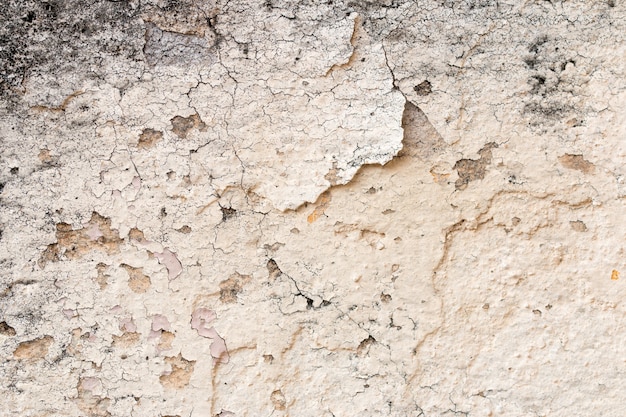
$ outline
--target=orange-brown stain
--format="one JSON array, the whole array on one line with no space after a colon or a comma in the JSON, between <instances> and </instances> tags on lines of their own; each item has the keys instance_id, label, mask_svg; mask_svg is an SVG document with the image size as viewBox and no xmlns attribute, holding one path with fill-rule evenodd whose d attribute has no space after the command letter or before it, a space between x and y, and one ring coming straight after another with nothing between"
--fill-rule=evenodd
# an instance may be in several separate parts
<instances>
[{"instance_id":1,"label":"orange-brown stain","mask_svg":"<svg viewBox=\"0 0 626 417\"><path fill-rule=\"evenodd\" d=\"M618 280L619 278L619 271L615 270L612 270L611 279L612 280Z\"/></svg>"},{"instance_id":2,"label":"orange-brown stain","mask_svg":"<svg viewBox=\"0 0 626 417\"><path fill-rule=\"evenodd\" d=\"M316 221L319 217L323 215L325 210L328 206L331 200L331 195L328 191L321 194L319 198L319 202L317 206L313 211L307 218L307 223L312 223Z\"/></svg>"}]
</instances>

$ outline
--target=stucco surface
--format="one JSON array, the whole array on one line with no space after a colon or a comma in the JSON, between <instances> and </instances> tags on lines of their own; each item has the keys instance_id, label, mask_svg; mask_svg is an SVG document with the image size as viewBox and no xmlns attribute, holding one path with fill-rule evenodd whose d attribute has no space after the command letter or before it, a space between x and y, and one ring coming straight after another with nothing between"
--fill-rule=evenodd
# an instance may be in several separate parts
<instances>
[{"instance_id":1,"label":"stucco surface","mask_svg":"<svg viewBox=\"0 0 626 417\"><path fill-rule=\"evenodd\" d=\"M10 416L529 416L626 416L625 260L626 5L619 1L294 1L158 1L8 0L0 12L0 291L0 414Z\"/></svg>"}]
</instances>

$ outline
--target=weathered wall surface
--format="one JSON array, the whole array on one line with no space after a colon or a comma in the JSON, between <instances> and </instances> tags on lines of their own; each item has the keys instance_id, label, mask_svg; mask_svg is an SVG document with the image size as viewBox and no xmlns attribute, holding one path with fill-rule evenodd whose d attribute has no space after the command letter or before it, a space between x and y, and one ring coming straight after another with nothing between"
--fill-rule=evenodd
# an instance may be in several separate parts
<instances>
[{"instance_id":1,"label":"weathered wall surface","mask_svg":"<svg viewBox=\"0 0 626 417\"><path fill-rule=\"evenodd\" d=\"M626 381L625 272L626 4L618 0L434 1L167 1L6 0L0 11L0 291L1 413L8 416L543 416L626 416Z\"/></svg>"}]
</instances>

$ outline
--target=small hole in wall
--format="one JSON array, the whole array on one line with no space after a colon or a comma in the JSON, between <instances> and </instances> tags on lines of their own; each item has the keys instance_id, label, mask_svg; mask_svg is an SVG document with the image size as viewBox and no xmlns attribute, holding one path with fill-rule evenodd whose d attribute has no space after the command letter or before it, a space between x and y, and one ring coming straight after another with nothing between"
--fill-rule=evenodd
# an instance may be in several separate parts
<instances>
[{"instance_id":1,"label":"small hole in wall","mask_svg":"<svg viewBox=\"0 0 626 417\"><path fill-rule=\"evenodd\" d=\"M414 87L414 89L415 93L419 96L425 96L429 95L432 91L432 85L427 79Z\"/></svg>"},{"instance_id":2,"label":"small hole in wall","mask_svg":"<svg viewBox=\"0 0 626 417\"><path fill-rule=\"evenodd\" d=\"M34 20L35 20L36 16L35 12L31 11L30 10L26 16L21 19L24 21L30 23Z\"/></svg>"},{"instance_id":3,"label":"small hole in wall","mask_svg":"<svg viewBox=\"0 0 626 417\"><path fill-rule=\"evenodd\" d=\"M234 209L230 207L224 207L220 206L220 207L222 214L222 221L226 221L236 216L237 211Z\"/></svg>"},{"instance_id":4,"label":"small hole in wall","mask_svg":"<svg viewBox=\"0 0 626 417\"><path fill-rule=\"evenodd\" d=\"M17 167L12 167L10 170L10 174L15 175L17 175L19 171L19 168Z\"/></svg>"}]
</instances>

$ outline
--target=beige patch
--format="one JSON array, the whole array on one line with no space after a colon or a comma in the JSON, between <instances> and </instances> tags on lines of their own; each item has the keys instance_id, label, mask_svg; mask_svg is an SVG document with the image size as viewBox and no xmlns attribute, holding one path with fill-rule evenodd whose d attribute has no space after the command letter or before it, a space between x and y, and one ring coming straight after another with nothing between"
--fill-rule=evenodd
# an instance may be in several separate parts
<instances>
[{"instance_id":1,"label":"beige patch","mask_svg":"<svg viewBox=\"0 0 626 417\"><path fill-rule=\"evenodd\" d=\"M144 293L150 288L151 282L150 278L144 274L142 268L138 268L125 264L121 264L120 267L124 268L128 274L129 278L128 285L131 290L136 293Z\"/></svg>"},{"instance_id":2,"label":"beige patch","mask_svg":"<svg viewBox=\"0 0 626 417\"><path fill-rule=\"evenodd\" d=\"M113 335L112 337L113 341L112 345L113 347L124 348L130 347L135 345L139 342L141 334L134 332L124 332L121 336Z\"/></svg>"},{"instance_id":3,"label":"beige patch","mask_svg":"<svg viewBox=\"0 0 626 417\"><path fill-rule=\"evenodd\" d=\"M168 350L172 348L172 344L175 338L175 337L174 333L167 331L162 331L160 337L158 345L157 344L158 349L164 351L164 350Z\"/></svg>"},{"instance_id":4,"label":"beige patch","mask_svg":"<svg viewBox=\"0 0 626 417\"><path fill-rule=\"evenodd\" d=\"M51 336L45 336L40 338L29 341L23 342L18 345L13 354L16 359L22 359L26 360L35 359L43 359L46 355L50 346L54 340Z\"/></svg>"},{"instance_id":5,"label":"beige patch","mask_svg":"<svg viewBox=\"0 0 626 417\"><path fill-rule=\"evenodd\" d=\"M163 132L159 131L149 128L145 128L142 132L139 137L137 145L137 149L148 149L154 147L163 137Z\"/></svg>"},{"instance_id":6,"label":"beige patch","mask_svg":"<svg viewBox=\"0 0 626 417\"><path fill-rule=\"evenodd\" d=\"M71 225L64 223L58 223L56 226L56 232L57 242L49 245L42 254L38 262L39 265L42 269L50 261L54 262L59 261L63 255L69 259L79 259L91 250L99 250L108 254L119 253L119 247L124 241L120 239L116 230L111 229L111 220L93 212L91 219L83 228L79 229L73 230Z\"/></svg>"},{"instance_id":7,"label":"beige patch","mask_svg":"<svg viewBox=\"0 0 626 417\"><path fill-rule=\"evenodd\" d=\"M483 179L486 173L486 169L489 164L491 164L492 158L492 149L499 147L494 141L486 144L478 153L480 158L475 160L471 159L461 159L456 162L453 168L456 169L459 177L455 183L456 190L464 190L470 182Z\"/></svg>"},{"instance_id":8,"label":"beige patch","mask_svg":"<svg viewBox=\"0 0 626 417\"><path fill-rule=\"evenodd\" d=\"M595 172L595 165L589 161L584 159L583 155L579 154L564 154L558 158L559 162L566 168L580 171L587 174L591 174Z\"/></svg>"},{"instance_id":9,"label":"beige patch","mask_svg":"<svg viewBox=\"0 0 626 417\"><path fill-rule=\"evenodd\" d=\"M588 230L587 227L583 221L578 220L576 221L571 221L569 222L572 229L578 232L584 232Z\"/></svg>"},{"instance_id":10,"label":"beige patch","mask_svg":"<svg viewBox=\"0 0 626 417\"><path fill-rule=\"evenodd\" d=\"M167 388L181 389L188 385L191 377L193 373L195 361L189 361L183 358L180 353L177 357L166 357L165 360L171 367L171 372L161 375L159 379L162 385Z\"/></svg>"}]
</instances>

